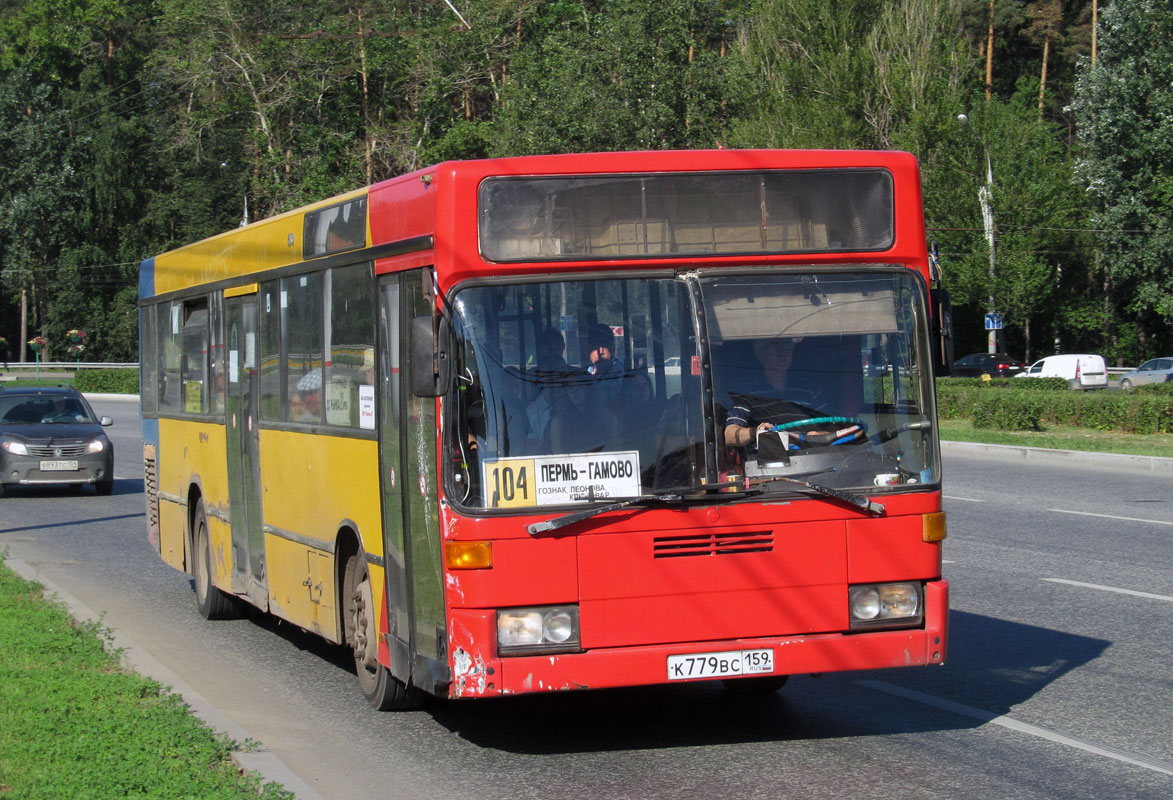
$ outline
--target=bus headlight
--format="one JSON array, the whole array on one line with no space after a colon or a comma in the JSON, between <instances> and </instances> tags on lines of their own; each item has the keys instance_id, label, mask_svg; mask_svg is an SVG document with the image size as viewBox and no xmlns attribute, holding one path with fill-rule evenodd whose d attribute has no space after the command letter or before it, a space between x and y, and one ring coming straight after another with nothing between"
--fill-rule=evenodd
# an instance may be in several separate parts
<instances>
[{"instance_id":1,"label":"bus headlight","mask_svg":"<svg viewBox=\"0 0 1173 800\"><path fill-rule=\"evenodd\" d=\"M917 582L891 583L857 585L849 587L849 605L850 625L852 629L872 629L880 627L905 627L920 624L923 618L922 585Z\"/></svg>"},{"instance_id":2,"label":"bus headlight","mask_svg":"<svg viewBox=\"0 0 1173 800\"><path fill-rule=\"evenodd\" d=\"M518 654L533 654L557 652L570 652L579 650L579 623L577 606L549 606L498 610L497 615L497 628L498 650L501 655Z\"/></svg>"}]
</instances>

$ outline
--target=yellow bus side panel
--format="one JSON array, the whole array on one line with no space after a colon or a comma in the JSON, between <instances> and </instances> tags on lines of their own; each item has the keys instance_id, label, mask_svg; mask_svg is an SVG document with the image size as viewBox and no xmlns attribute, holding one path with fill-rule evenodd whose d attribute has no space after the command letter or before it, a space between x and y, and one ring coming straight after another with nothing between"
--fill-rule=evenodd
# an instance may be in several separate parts
<instances>
[{"instance_id":1,"label":"yellow bus side panel","mask_svg":"<svg viewBox=\"0 0 1173 800\"><path fill-rule=\"evenodd\" d=\"M302 261L304 215L308 211L365 194L366 188L332 198L216 236L158 256L155 260L155 293L160 294L253 273Z\"/></svg>"},{"instance_id":2,"label":"yellow bus side panel","mask_svg":"<svg viewBox=\"0 0 1173 800\"><path fill-rule=\"evenodd\" d=\"M265 537L266 564L268 572L269 601L271 613L334 642L340 641L334 597L338 594L334 579L332 554L268 532Z\"/></svg>"},{"instance_id":3,"label":"yellow bus side panel","mask_svg":"<svg viewBox=\"0 0 1173 800\"><path fill-rule=\"evenodd\" d=\"M262 429L260 434L262 502L266 532L266 558L268 585L273 613L336 641L337 592L333 556L340 527L354 528L367 555L383 556L378 478L378 444L371 440ZM374 585L376 604L382 601L382 583Z\"/></svg>"},{"instance_id":4,"label":"yellow bus side panel","mask_svg":"<svg viewBox=\"0 0 1173 800\"><path fill-rule=\"evenodd\" d=\"M160 555L165 563L181 571L187 571L185 561L186 507L170 500L161 499L159 506L160 520Z\"/></svg>"},{"instance_id":5,"label":"yellow bus side panel","mask_svg":"<svg viewBox=\"0 0 1173 800\"><path fill-rule=\"evenodd\" d=\"M158 481L161 500L161 538L163 549L174 548L175 556L164 555L165 562L184 570L183 543L187 533L187 523L189 490L195 483L203 500L208 523L213 583L226 591L231 591L232 550L230 536L225 429L223 424L216 422L169 419L161 418L159 422L159 446L157 454Z\"/></svg>"},{"instance_id":6,"label":"yellow bus side panel","mask_svg":"<svg viewBox=\"0 0 1173 800\"><path fill-rule=\"evenodd\" d=\"M209 513L207 519L210 550L211 576L213 584L228 594L232 594L233 551L231 537L231 524L228 518L221 519L213 516Z\"/></svg>"}]
</instances>

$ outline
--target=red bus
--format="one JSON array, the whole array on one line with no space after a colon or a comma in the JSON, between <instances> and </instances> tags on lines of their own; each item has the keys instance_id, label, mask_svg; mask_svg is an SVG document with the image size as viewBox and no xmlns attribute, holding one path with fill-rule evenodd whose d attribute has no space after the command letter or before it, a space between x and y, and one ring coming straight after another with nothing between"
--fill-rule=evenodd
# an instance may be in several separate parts
<instances>
[{"instance_id":1,"label":"red bus","mask_svg":"<svg viewBox=\"0 0 1173 800\"><path fill-rule=\"evenodd\" d=\"M149 260L142 267L144 423L152 538L166 561L193 574L204 616L226 616L246 601L353 649L362 692L377 709L415 707L426 694L455 699L714 679L736 690L776 691L790 674L942 664L946 658L947 594L939 552L945 535L933 375L950 362L948 306L926 245L918 165L900 152L722 150L559 155L442 163Z\"/></svg>"}]
</instances>

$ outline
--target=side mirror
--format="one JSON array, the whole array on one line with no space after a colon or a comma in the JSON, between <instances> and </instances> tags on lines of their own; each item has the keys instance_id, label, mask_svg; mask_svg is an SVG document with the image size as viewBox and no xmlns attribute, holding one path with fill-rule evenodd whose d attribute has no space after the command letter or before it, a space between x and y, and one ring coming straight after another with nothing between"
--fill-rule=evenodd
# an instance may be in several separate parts
<instances>
[{"instance_id":1,"label":"side mirror","mask_svg":"<svg viewBox=\"0 0 1173 800\"><path fill-rule=\"evenodd\" d=\"M438 327L432 315L413 317L411 325L411 378L413 395L420 397L437 397L446 393L451 377L450 329L446 320L440 318Z\"/></svg>"},{"instance_id":2,"label":"side mirror","mask_svg":"<svg viewBox=\"0 0 1173 800\"><path fill-rule=\"evenodd\" d=\"M108 416L102 416L99 421L100 425L104 427L113 426L113 419Z\"/></svg>"},{"instance_id":3,"label":"side mirror","mask_svg":"<svg viewBox=\"0 0 1173 800\"><path fill-rule=\"evenodd\" d=\"M946 377L951 375L951 369L954 358L953 324L951 299L948 291L942 288L930 289L933 347L933 367L935 377Z\"/></svg>"}]
</instances>

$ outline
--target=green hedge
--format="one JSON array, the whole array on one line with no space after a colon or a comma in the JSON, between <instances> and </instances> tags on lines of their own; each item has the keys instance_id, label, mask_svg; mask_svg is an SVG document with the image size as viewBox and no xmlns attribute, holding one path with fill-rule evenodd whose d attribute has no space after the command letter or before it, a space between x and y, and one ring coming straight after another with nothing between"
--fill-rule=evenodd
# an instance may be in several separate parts
<instances>
[{"instance_id":1,"label":"green hedge","mask_svg":"<svg viewBox=\"0 0 1173 800\"><path fill-rule=\"evenodd\" d=\"M1134 387L1133 392L1143 394L1169 395L1173 395L1173 380L1160 383L1152 384L1144 384Z\"/></svg>"},{"instance_id":2,"label":"green hedge","mask_svg":"<svg viewBox=\"0 0 1173 800\"><path fill-rule=\"evenodd\" d=\"M942 385L949 386L966 387L988 389L992 388L1009 389L1018 389L1028 391L1064 391L1070 388L1065 378L992 378L987 381L977 378L938 378L937 383L939 389Z\"/></svg>"},{"instance_id":3,"label":"green hedge","mask_svg":"<svg viewBox=\"0 0 1173 800\"><path fill-rule=\"evenodd\" d=\"M996 382L965 379L942 379L937 382L939 416L946 419L970 419L976 428L996 428L1006 430L1040 430L1046 425L1061 425L1142 434L1173 433L1173 392L1155 391L1124 393L1100 391L1073 391L1068 389L1045 391L1018 385L1040 383L1052 379L1027 379L1015 382L1009 387L1001 386ZM1065 388L1066 382L1058 379Z\"/></svg>"},{"instance_id":4,"label":"green hedge","mask_svg":"<svg viewBox=\"0 0 1173 800\"><path fill-rule=\"evenodd\" d=\"M139 393L139 371L135 369L106 369L78 370L72 384L81 392L98 393L133 394Z\"/></svg>"}]
</instances>

